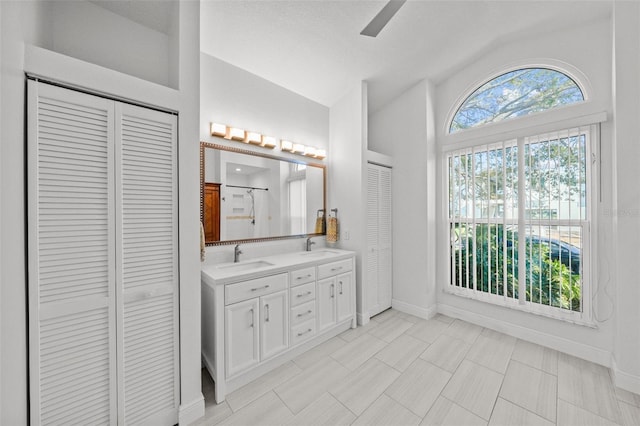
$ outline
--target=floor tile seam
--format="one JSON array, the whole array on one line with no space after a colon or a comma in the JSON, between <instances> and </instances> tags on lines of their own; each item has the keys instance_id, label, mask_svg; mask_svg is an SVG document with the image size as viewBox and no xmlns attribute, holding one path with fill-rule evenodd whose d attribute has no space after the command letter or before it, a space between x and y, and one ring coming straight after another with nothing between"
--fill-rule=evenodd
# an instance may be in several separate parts
<instances>
[{"instance_id":1,"label":"floor tile seam","mask_svg":"<svg viewBox=\"0 0 640 426\"><path fill-rule=\"evenodd\" d=\"M427 363L434 367L439 369L448 374L449 374L449 377L442 387L440 391L427 411L422 417L420 414L416 413L410 408L405 405L399 401L391 395L386 392L397 380L399 380L402 374L388 386L383 392L387 396L402 406L418 417L420 417L422 422L437 400L439 396L445 398L443 394L444 390L448 385L455 373L450 372L434 364L429 361L422 359L422 361ZM414 362L407 367L407 370L420 358L418 357Z\"/></svg>"},{"instance_id":2,"label":"floor tile seam","mask_svg":"<svg viewBox=\"0 0 640 426\"><path fill-rule=\"evenodd\" d=\"M325 391L332 396L338 403L346 409L352 414L355 416L354 420L350 423L354 423L369 407L375 403L379 397L377 398L366 407L360 415L357 414L343 403L334 393L336 391L329 390Z\"/></svg>"},{"instance_id":3,"label":"floor tile seam","mask_svg":"<svg viewBox=\"0 0 640 426\"><path fill-rule=\"evenodd\" d=\"M500 397L501 392L503 387L506 375L506 371L502 376L503 376L494 401L493 400L493 405L491 409L491 411L488 417L488 419L485 419L479 415L475 413L474 414L478 415L478 417L482 418L487 421L488 425L494 413L497 402ZM469 360L469 361L473 363L473 361Z\"/></svg>"},{"instance_id":4,"label":"floor tile seam","mask_svg":"<svg viewBox=\"0 0 640 426\"><path fill-rule=\"evenodd\" d=\"M468 409L464 407L452 399L445 396L442 393L438 396L448 401L458 407L475 416L483 420L484 420L482 417ZM425 417L427 416L429 412L425 415ZM429 411L434 407L432 406ZM488 424L488 419L487 422Z\"/></svg>"},{"instance_id":5,"label":"floor tile seam","mask_svg":"<svg viewBox=\"0 0 640 426\"><path fill-rule=\"evenodd\" d=\"M619 408L621 416L622 414L622 405L626 405L632 408L634 408L640 411L640 407L639 407L635 405L618 399L617 401Z\"/></svg>"},{"instance_id":6,"label":"floor tile seam","mask_svg":"<svg viewBox=\"0 0 640 426\"><path fill-rule=\"evenodd\" d=\"M272 389L271 392L273 392L276 396L283 404L289 411L292 416L294 417L298 415L299 413L294 413L293 411L284 400L278 393L275 389ZM308 405L304 407L300 410L300 412L302 411L310 405L309 403Z\"/></svg>"},{"instance_id":7,"label":"floor tile seam","mask_svg":"<svg viewBox=\"0 0 640 426\"><path fill-rule=\"evenodd\" d=\"M555 377L557 382L558 376L559 375L555 375L549 372L535 366L530 365L521 361L511 358L510 357L509 363L514 362L527 367L537 370L537 371L550 376Z\"/></svg>"},{"instance_id":8,"label":"floor tile seam","mask_svg":"<svg viewBox=\"0 0 640 426\"><path fill-rule=\"evenodd\" d=\"M234 414L235 412L240 410L265 395L271 391L275 392L275 388L288 382L294 379L306 370L301 368L297 366L300 370L299 372L283 381L280 382L274 385L269 387L267 390L240 407L235 411L232 406L229 402L228 397L225 400L225 401ZM246 387L254 382L249 382ZM255 380L259 380L262 376ZM238 390L243 388L239 388Z\"/></svg>"},{"instance_id":9,"label":"floor tile seam","mask_svg":"<svg viewBox=\"0 0 640 426\"><path fill-rule=\"evenodd\" d=\"M471 362L473 362L486 368L492 371L502 375L504 376L506 373L508 366L511 361L511 357L510 356L507 362L507 366L504 371L499 371L489 366L481 364L477 362L472 359L467 357L470 351L469 349L465 355L463 359L465 359Z\"/></svg>"},{"instance_id":10,"label":"floor tile seam","mask_svg":"<svg viewBox=\"0 0 640 426\"><path fill-rule=\"evenodd\" d=\"M547 417L546 416L536 412L529 408L525 407L518 403L519 402L514 401L507 396L503 395L499 392L497 398L495 399L501 398L516 406L536 415L537 416L553 423L557 423L558 413L558 399L556 396L556 402L555 419L551 419Z\"/></svg>"},{"instance_id":11,"label":"floor tile seam","mask_svg":"<svg viewBox=\"0 0 640 426\"><path fill-rule=\"evenodd\" d=\"M375 357L384 347L383 347L369 356L366 360L359 365L357 366L353 369L351 369L337 359L333 357L333 354L329 355L331 359L338 363L339 365L348 370L349 373L356 371L359 368L365 363ZM384 361L380 360L378 360L382 362Z\"/></svg>"},{"instance_id":12,"label":"floor tile seam","mask_svg":"<svg viewBox=\"0 0 640 426\"><path fill-rule=\"evenodd\" d=\"M526 366L530 367L547 374L553 376L557 378L559 374L554 374L541 368L534 365L529 364L523 361L518 359L514 359L512 354L511 358L510 356L510 361L513 361Z\"/></svg>"},{"instance_id":13,"label":"floor tile seam","mask_svg":"<svg viewBox=\"0 0 640 426\"><path fill-rule=\"evenodd\" d=\"M556 415L556 419L554 420L548 418L538 413L520 405L515 402L503 397L499 395L496 399L496 405L498 399L502 399L528 412L529 413L534 415L553 424L557 424L557 412ZM555 405L558 406L558 404ZM493 411L492 414L493 416Z\"/></svg>"},{"instance_id":14,"label":"floor tile seam","mask_svg":"<svg viewBox=\"0 0 640 426\"><path fill-rule=\"evenodd\" d=\"M475 361L471 359L465 358L464 357L463 361L466 360L471 363L475 364L476 366L484 368L494 373L499 374L504 377L502 379L504 382L504 378L505 374L504 373L500 373L494 370Z\"/></svg>"},{"instance_id":15,"label":"floor tile seam","mask_svg":"<svg viewBox=\"0 0 640 426\"><path fill-rule=\"evenodd\" d=\"M618 426L622 426L623 423L619 423L615 420L611 419L593 411L590 409L574 403L570 402L563 398L557 397L558 402L557 406L559 407L559 401L563 401L565 403L583 410L588 412L613 424ZM619 406L618 409L620 409Z\"/></svg>"},{"instance_id":16,"label":"floor tile seam","mask_svg":"<svg viewBox=\"0 0 640 426\"><path fill-rule=\"evenodd\" d=\"M381 362L387 366L391 368L400 373L401 376L404 372L403 370L400 370L394 366L389 364L389 363L384 360L377 358L377 356L380 352L379 350L379 352L375 354L372 358L374 358ZM409 367L411 365L410 363ZM418 357L419 359L419 356ZM413 362L412 363L413 365Z\"/></svg>"},{"instance_id":17,"label":"floor tile seam","mask_svg":"<svg viewBox=\"0 0 640 426\"><path fill-rule=\"evenodd\" d=\"M635 402L629 402L622 399L617 396L617 394L616 393L616 398L619 403L623 403L630 406L640 409L640 404L636 404ZM614 392L615 394L615 389Z\"/></svg>"},{"instance_id":18,"label":"floor tile seam","mask_svg":"<svg viewBox=\"0 0 640 426\"><path fill-rule=\"evenodd\" d=\"M461 339L460 337L447 333L447 332L446 328L442 333L446 334L450 337L451 337L464 341L466 344L471 345L475 344L480 334L477 335L473 340L474 341L469 342L464 339Z\"/></svg>"},{"instance_id":19,"label":"floor tile seam","mask_svg":"<svg viewBox=\"0 0 640 426\"><path fill-rule=\"evenodd\" d=\"M391 395L387 393L388 388L382 393L385 395L417 417L421 419L421 422L428 413L433 405L432 403L432 405L424 416L422 416L419 414L415 412L400 401ZM434 402L435 404L435 399Z\"/></svg>"}]
</instances>

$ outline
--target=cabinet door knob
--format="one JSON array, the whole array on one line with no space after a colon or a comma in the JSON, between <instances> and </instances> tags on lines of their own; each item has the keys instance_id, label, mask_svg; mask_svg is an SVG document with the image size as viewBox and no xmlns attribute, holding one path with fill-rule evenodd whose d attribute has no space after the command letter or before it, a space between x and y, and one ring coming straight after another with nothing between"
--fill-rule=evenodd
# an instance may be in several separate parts
<instances>
[{"instance_id":1,"label":"cabinet door knob","mask_svg":"<svg viewBox=\"0 0 640 426\"><path fill-rule=\"evenodd\" d=\"M343 282L341 281L339 281L339 294L341 294L342 296L343 292Z\"/></svg>"},{"instance_id":2,"label":"cabinet door knob","mask_svg":"<svg viewBox=\"0 0 640 426\"><path fill-rule=\"evenodd\" d=\"M297 299L298 298L306 296L313 294L312 293L311 291L307 291L306 293L296 295Z\"/></svg>"},{"instance_id":3,"label":"cabinet door knob","mask_svg":"<svg viewBox=\"0 0 640 426\"><path fill-rule=\"evenodd\" d=\"M249 312L250 312L251 316L251 320L250 327L253 328L254 326L254 310L252 307Z\"/></svg>"},{"instance_id":4,"label":"cabinet door knob","mask_svg":"<svg viewBox=\"0 0 640 426\"><path fill-rule=\"evenodd\" d=\"M335 284L331 284L330 289L330 297L333 298L334 298L335 294L334 293Z\"/></svg>"},{"instance_id":5,"label":"cabinet door knob","mask_svg":"<svg viewBox=\"0 0 640 426\"><path fill-rule=\"evenodd\" d=\"M269 304L265 304L265 322L269 322Z\"/></svg>"}]
</instances>

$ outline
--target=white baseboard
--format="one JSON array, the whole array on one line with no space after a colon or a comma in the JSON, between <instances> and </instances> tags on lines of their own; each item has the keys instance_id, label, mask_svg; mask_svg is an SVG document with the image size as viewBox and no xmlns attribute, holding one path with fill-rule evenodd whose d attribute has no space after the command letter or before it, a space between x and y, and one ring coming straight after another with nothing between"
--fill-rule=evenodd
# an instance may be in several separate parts
<instances>
[{"instance_id":1,"label":"white baseboard","mask_svg":"<svg viewBox=\"0 0 640 426\"><path fill-rule=\"evenodd\" d=\"M628 374L620 370L619 369L616 362L615 357L612 357L611 364L611 369L615 386L628 391L636 394L640 394L640 377L635 375Z\"/></svg>"},{"instance_id":2,"label":"white baseboard","mask_svg":"<svg viewBox=\"0 0 640 426\"><path fill-rule=\"evenodd\" d=\"M610 351L588 345L521 326L507 323L501 320L461 309L450 305L442 304L437 304L437 311L441 314L467 321L514 337L550 348L607 367L611 367L612 356Z\"/></svg>"},{"instance_id":3,"label":"white baseboard","mask_svg":"<svg viewBox=\"0 0 640 426\"><path fill-rule=\"evenodd\" d=\"M362 326L362 325L366 325L370 320L370 316L368 312L362 312L364 313L357 312L356 316L357 318L357 325Z\"/></svg>"},{"instance_id":4,"label":"white baseboard","mask_svg":"<svg viewBox=\"0 0 640 426\"><path fill-rule=\"evenodd\" d=\"M433 306L429 308L425 308L415 305L394 299L392 299L392 308L405 313L424 319L428 319L432 318L436 315L437 311L437 307Z\"/></svg>"},{"instance_id":5,"label":"white baseboard","mask_svg":"<svg viewBox=\"0 0 640 426\"><path fill-rule=\"evenodd\" d=\"M204 398L201 394L197 399L186 404L181 404L179 408L178 418L179 420L179 425L188 425L195 422L199 419L204 416L205 412L205 403Z\"/></svg>"}]
</instances>

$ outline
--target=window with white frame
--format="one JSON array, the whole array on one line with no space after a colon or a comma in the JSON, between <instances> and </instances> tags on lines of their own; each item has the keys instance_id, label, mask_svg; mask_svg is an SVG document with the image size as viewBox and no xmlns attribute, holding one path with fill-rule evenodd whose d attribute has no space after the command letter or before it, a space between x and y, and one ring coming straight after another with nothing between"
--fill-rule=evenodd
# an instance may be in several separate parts
<instances>
[{"instance_id":1,"label":"window with white frame","mask_svg":"<svg viewBox=\"0 0 640 426\"><path fill-rule=\"evenodd\" d=\"M597 126L591 125L524 137L480 143L466 142L464 148L445 149L447 175L450 276L449 288L452 292L496 303L523 307L527 310L555 317L583 321L590 320L589 282L591 211L591 144Z\"/></svg>"}]
</instances>

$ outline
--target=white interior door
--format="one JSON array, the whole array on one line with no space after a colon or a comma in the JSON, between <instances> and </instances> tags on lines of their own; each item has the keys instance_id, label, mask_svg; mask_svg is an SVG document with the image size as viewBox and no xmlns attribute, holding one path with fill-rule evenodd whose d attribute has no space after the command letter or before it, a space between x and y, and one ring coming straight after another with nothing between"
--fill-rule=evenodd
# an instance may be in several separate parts
<instances>
[{"instance_id":1,"label":"white interior door","mask_svg":"<svg viewBox=\"0 0 640 426\"><path fill-rule=\"evenodd\" d=\"M379 306L378 294L379 290L378 259L379 243L379 215L378 211L379 201L379 194L378 185L380 172L378 167L369 164L367 170L367 242L366 255L367 263L366 270L367 276L365 292L365 299L367 303L368 312L371 317L384 309Z\"/></svg>"},{"instance_id":2,"label":"white interior door","mask_svg":"<svg viewBox=\"0 0 640 426\"><path fill-rule=\"evenodd\" d=\"M383 310L390 308L392 303L392 224L392 169L384 167L379 167L380 171L379 177L378 214L378 306Z\"/></svg>"},{"instance_id":3,"label":"white interior door","mask_svg":"<svg viewBox=\"0 0 640 426\"><path fill-rule=\"evenodd\" d=\"M391 169L373 164L368 164L367 175L367 288L367 299L369 306L369 315L373 316L391 307L392 301L392 218Z\"/></svg>"},{"instance_id":4,"label":"white interior door","mask_svg":"<svg viewBox=\"0 0 640 426\"><path fill-rule=\"evenodd\" d=\"M113 128L114 106L112 101L40 83L28 81L28 195L30 407L32 424L65 424L72 421L79 424L117 424L116 386L115 267L113 200L110 178L113 169L114 135Z\"/></svg>"},{"instance_id":5,"label":"white interior door","mask_svg":"<svg viewBox=\"0 0 640 426\"><path fill-rule=\"evenodd\" d=\"M171 425L176 423L179 400L178 337L177 213L176 118L171 115L29 80L28 87L28 221L29 244L30 400L32 424L140 424Z\"/></svg>"},{"instance_id":6,"label":"white interior door","mask_svg":"<svg viewBox=\"0 0 640 426\"><path fill-rule=\"evenodd\" d=\"M179 403L178 284L178 215L176 149L177 120L174 115L126 104L116 103L116 171L115 175L117 240L117 286L119 391L119 417L126 424L172 425L176 423Z\"/></svg>"}]
</instances>

